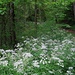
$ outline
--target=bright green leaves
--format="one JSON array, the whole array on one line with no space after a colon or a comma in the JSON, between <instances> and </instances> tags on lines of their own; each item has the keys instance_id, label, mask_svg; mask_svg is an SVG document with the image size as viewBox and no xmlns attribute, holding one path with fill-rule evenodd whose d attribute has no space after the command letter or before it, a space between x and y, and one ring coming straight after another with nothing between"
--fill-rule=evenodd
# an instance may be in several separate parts
<instances>
[{"instance_id":1,"label":"bright green leaves","mask_svg":"<svg viewBox=\"0 0 75 75\"><path fill-rule=\"evenodd\" d=\"M15 1L13 0L0 0L0 15L4 15L6 12L7 8L7 4L12 1Z\"/></svg>"},{"instance_id":2,"label":"bright green leaves","mask_svg":"<svg viewBox=\"0 0 75 75\"><path fill-rule=\"evenodd\" d=\"M0 0L0 15L4 15L6 11L6 0Z\"/></svg>"},{"instance_id":3,"label":"bright green leaves","mask_svg":"<svg viewBox=\"0 0 75 75\"><path fill-rule=\"evenodd\" d=\"M6 8L0 8L0 15L4 15L6 12Z\"/></svg>"},{"instance_id":4,"label":"bright green leaves","mask_svg":"<svg viewBox=\"0 0 75 75\"><path fill-rule=\"evenodd\" d=\"M49 20L52 19L52 20L55 19L59 21L64 19L65 15L66 17L65 11L70 9L68 9L68 4L69 6L72 1L72 4L74 0L68 0L70 1L64 0L58 0L54 1L46 1L48 2L44 1L46 2L44 3L48 5L44 8L46 8L45 13L46 11L46 16Z\"/></svg>"}]
</instances>

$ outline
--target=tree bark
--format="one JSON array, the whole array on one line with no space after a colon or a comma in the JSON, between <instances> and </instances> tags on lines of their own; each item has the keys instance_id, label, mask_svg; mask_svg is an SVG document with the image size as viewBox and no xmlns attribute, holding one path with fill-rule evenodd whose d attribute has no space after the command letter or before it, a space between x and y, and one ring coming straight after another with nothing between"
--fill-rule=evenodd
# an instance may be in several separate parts
<instances>
[{"instance_id":1,"label":"tree bark","mask_svg":"<svg viewBox=\"0 0 75 75\"><path fill-rule=\"evenodd\" d=\"M37 0L35 0L35 23L37 29Z\"/></svg>"},{"instance_id":2,"label":"tree bark","mask_svg":"<svg viewBox=\"0 0 75 75\"><path fill-rule=\"evenodd\" d=\"M75 20L75 1L73 4L74 16L74 22Z\"/></svg>"},{"instance_id":3,"label":"tree bark","mask_svg":"<svg viewBox=\"0 0 75 75\"><path fill-rule=\"evenodd\" d=\"M9 11L9 15L10 23L10 38L11 42L10 42L13 47L14 47L14 46L16 43L16 39L15 26L15 21L14 17L15 19L14 8L14 3L12 2L9 3L9 9L10 7Z\"/></svg>"}]
</instances>

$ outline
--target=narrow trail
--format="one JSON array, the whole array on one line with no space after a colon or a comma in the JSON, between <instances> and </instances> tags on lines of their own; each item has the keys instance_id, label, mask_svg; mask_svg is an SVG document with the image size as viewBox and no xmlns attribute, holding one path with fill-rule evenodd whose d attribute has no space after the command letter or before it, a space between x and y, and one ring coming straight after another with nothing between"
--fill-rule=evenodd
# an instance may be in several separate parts
<instances>
[{"instance_id":1,"label":"narrow trail","mask_svg":"<svg viewBox=\"0 0 75 75\"><path fill-rule=\"evenodd\" d=\"M69 29L65 29L66 31L70 33L75 34L75 30Z\"/></svg>"},{"instance_id":2,"label":"narrow trail","mask_svg":"<svg viewBox=\"0 0 75 75\"><path fill-rule=\"evenodd\" d=\"M75 34L75 30L68 29L67 31L73 34Z\"/></svg>"}]
</instances>

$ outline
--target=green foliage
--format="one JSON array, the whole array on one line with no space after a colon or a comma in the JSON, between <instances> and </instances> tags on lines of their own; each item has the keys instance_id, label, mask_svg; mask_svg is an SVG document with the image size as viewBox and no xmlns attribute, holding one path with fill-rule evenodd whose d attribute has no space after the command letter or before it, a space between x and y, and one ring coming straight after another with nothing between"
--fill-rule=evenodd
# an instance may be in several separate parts
<instances>
[{"instance_id":1,"label":"green foliage","mask_svg":"<svg viewBox=\"0 0 75 75\"><path fill-rule=\"evenodd\" d=\"M73 2L71 2L66 6L67 8L64 13L66 14L66 15L63 20L63 22L68 24L73 25L75 23L74 18L74 11L73 6Z\"/></svg>"},{"instance_id":2,"label":"green foliage","mask_svg":"<svg viewBox=\"0 0 75 75\"><path fill-rule=\"evenodd\" d=\"M14 25L15 23L15 28L13 29L16 33L16 41L19 42L15 47L17 48L13 50L6 50L0 49L0 74L3 75L72 75L70 74L74 75L75 73L75 69L74 71L75 65L75 53L74 55L75 47L75 37L74 37L70 34L64 31L65 30L60 30L61 27L65 27L69 28L71 27L67 24L56 24L65 18L66 16L68 19L66 11L71 10L69 7L69 5L75 0L59 0L55 1L49 0L38 0L36 4L37 4L37 8L38 12L37 14L38 22L37 27L36 29L35 22L35 0L0 0L0 37L0 41L1 48L6 48L4 49L11 48L11 43L9 42L12 38L10 40L11 35L10 31L11 27L9 16L9 14L8 12L11 7L10 7L7 5L11 2L14 2L15 9L14 10L15 18ZM44 18L45 16L47 21L43 22ZM5 36L8 39L4 39ZM4 42L4 40L6 41L8 42ZM3 44L3 45L1 44L2 42ZM29 21L28 19L29 17Z\"/></svg>"},{"instance_id":3,"label":"green foliage","mask_svg":"<svg viewBox=\"0 0 75 75\"><path fill-rule=\"evenodd\" d=\"M4 31L5 30L2 35L2 38L6 36L9 40L10 34L11 36L10 31L11 26L10 28L9 15L9 10L10 8L8 4L11 2L15 3L14 4L14 9L15 7L14 12L15 16L14 20L15 28L13 29L16 33L16 41L19 42L20 42L22 36L30 36L28 37L32 36L36 37L36 35L38 36L39 34L39 36L44 33L46 34L46 30L47 31L53 32L53 34L57 32L54 32L54 29L58 28L54 25L56 25L56 23L60 23L64 22L63 20L67 19L69 21L73 21L73 14L71 18L71 16L68 16L70 11L68 11L72 9L68 7L73 4L70 4L74 2L74 0L68 0L70 1L64 0L58 0L54 1L50 0L42 0L44 1L37 0L37 3L34 2L36 1L34 0L0 0L0 18L1 24L0 28L2 32L3 28L2 30L2 26L6 26L5 27ZM37 19L38 23L37 27L38 26L36 30L36 26L34 22L35 22L35 3L37 5ZM50 28L50 27L52 24L55 28L53 29ZM3 47L2 48L4 47L5 49L5 43L3 43ZM48 20L48 25L47 23L46 21L45 23L43 22ZM51 29L49 29L45 28L48 27ZM43 29L42 28L42 24L43 26L44 26ZM50 25L49 23L50 20ZM7 44L9 43L8 41ZM53 25L52 23L53 21ZM44 23L44 24L44 25L43 24Z\"/></svg>"},{"instance_id":4,"label":"green foliage","mask_svg":"<svg viewBox=\"0 0 75 75\"><path fill-rule=\"evenodd\" d=\"M8 74L13 75L24 75L22 73L18 73L14 68L11 63L9 66L1 66L0 64L0 74L3 75L10 75Z\"/></svg>"},{"instance_id":5,"label":"green foliage","mask_svg":"<svg viewBox=\"0 0 75 75\"><path fill-rule=\"evenodd\" d=\"M74 67L75 63L75 58L74 60L75 55L73 50L75 50L74 43L74 39L75 39L72 35L68 34L64 31L62 29L62 34L60 29L60 31L55 28L50 26L51 29L53 29L53 32L58 32L54 34L52 34L49 32L47 31L49 31L49 27L45 27L48 29L45 32L49 34L45 34L41 31L44 34L42 34L36 38L33 37L29 38L27 36L26 40L25 37L23 43L18 43L17 48L17 50L16 48L14 52L14 50L10 50L2 51L2 53L6 53L4 55L5 58L0 60L1 61L0 64L1 64L2 61L7 60L8 62L9 63L5 66L2 66L0 65L1 69L0 67L0 74L3 75L13 74L16 75L25 75L23 74L32 75L36 74L39 75L64 75L62 74L67 75L71 74L74 75L75 73ZM43 27L40 29L44 30L43 29L46 24L45 22L45 24L41 26ZM62 35L63 40L62 38L61 42L60 43L60 39L58 39ZM47 22L48 25L51 22ZM53 39L52 39L53 37L52 36L56 37ZM57 36L58 38L56 38Z\"/></svg>"},{"instance_id":6,"label":"green foliage","mask_svg":"<svg viewBox=\"0 0 75 75\"><path fill-rule=\"evenodd\" d=\"M51 20L52 19L52 20L55 20L56 22L60 23L61 20L65 20L65 19L67 20L70 18L73 20L73 17L71 17L70 15L73 14L73 11L71 12L71 11L67 11L67 10L73 10L73 7L71 7L69 8L70 5L73 5L73 3L74 1L73 0L69 0L69 1L66 0L64 1L64 0L58 0L54 2L50 2L47 5L45 12L46 12L46 16L48 20ZM71 8L71 9L70 8ZM67 11L67 12L66 11ZM65 12L66 12L66 13ZM70 13L70 14L69 14ZM67 16L66 15L67 15ZM73 16L73 15L72 16ZM63 22L64 22L64 21ZM72 22L72 21L71 22Z\"/></svg>"},{"instance_id":7,"label":"green foliage","mask_svg":"<svg viewBox=\"0 0 75 75\"><path fill-rule=\"evenodd\" d=\"M4 15L6 10L6 6L5 8L3 2L0 2L0 15Z\"/></svg>"}]
</instances>

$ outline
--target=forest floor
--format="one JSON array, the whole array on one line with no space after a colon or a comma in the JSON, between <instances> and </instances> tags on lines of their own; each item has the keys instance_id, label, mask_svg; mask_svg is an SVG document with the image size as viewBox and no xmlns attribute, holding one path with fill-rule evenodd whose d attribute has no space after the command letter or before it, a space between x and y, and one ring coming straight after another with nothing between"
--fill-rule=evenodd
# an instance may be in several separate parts
<instances>
[{"instance_id":1,"label":"forest floor","mask_svg":"<svg viewBox=\"0 0 75 75\"><path fill-rule=\"evenodd\" d=\"M57 26L50 24L52 23L46 22L48 23L44 23L44 24L39 26L38 29L38 36L35 38L31 36L32 37L27 37L21 36L23 40L22 42L18 43L17 43L16 47L18 47L14 50L6 50L0 49L0 75L75 75L75 37L72 36L72 34L68 33L64 30L57 28ZM70 29L69 31L71 32Z\"/></svg>"}]
</instances>

